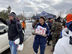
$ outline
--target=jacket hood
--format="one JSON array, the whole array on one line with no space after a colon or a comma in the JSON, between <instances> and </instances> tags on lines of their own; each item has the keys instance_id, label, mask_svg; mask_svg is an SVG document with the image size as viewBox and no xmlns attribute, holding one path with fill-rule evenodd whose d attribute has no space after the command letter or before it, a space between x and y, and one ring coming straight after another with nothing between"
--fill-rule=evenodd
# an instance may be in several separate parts
<instances>
[{"instance_id":1,"label":"jacket hood","mask_svg":"<svg viewBox=\"0 0 72 54\"><path fill-rule=\"evenodd\" d=\"M66 17L67 22L68 24L71 20L72 22L72 14L68 14Z\"/></svg>"},{"instance_id":2,"label":"jacket hood","mask_svg":"<svg viewBox=\"0 0 72 54\"><path fill-rule=\"evenodd\" d=\"M72 30L71 32L68 28L64 28L62 31L62 37L68 37L72 36Z\"/></svg>"},{"instance_id":3,"label":"jacket hood","mask_svg":"<svg viewBox=\"0 0 72 54\"><path fill-rule=\"evenodd\" d=\"M15 22L20 21L16 18L12 19L14 20L10 20L11 23L17 23Z\"/></svg>"},{"instance_id":4,"label":"jacket hood","mask_svg":"<svg viewBox=\"0 0 72 54\"><path fill-rule=\"evenodd\" d=\"M71 31L72 31L72 21L68 23L66 23L67 28Z\"/></svg>"}]
</instances>

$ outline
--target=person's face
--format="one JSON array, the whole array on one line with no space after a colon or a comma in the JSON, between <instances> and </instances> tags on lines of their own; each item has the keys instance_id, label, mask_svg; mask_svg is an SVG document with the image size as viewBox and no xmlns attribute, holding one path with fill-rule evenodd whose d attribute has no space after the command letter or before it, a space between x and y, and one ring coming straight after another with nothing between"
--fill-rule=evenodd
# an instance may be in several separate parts
<instances>
[{"instance_id":1,"label":"person's face","mask_svg":"<svg viewBox=\"0 0 72 54\"><path fill-rule=\"evenodd\" d=\"M41 17L39 21L42 25L44 22L45 22Z\"/></svg>"},{"instance_id":2,"label":"person's face","mask_svg":"<svg viewBox=\"0 0 72 54\"><path fill-rule=\"evenodd\" d=\"M9 20L15 19L11 16L9 16Z\"/></svg>"}]
</instances>

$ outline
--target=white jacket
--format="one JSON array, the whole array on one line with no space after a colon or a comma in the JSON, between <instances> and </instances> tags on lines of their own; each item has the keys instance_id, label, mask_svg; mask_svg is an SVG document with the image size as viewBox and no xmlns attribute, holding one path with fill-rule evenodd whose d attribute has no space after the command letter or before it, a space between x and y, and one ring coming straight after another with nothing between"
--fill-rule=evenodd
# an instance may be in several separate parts
<instances>
[{"instance_id":1,"label":"white jacket","mask_svg":"<svg viewBox=\"0 0 72 54\"><path fill-rule=\"evenodd\" d=\"M69 39L70 41L69 37L72 36L72 32L67 28L64 28L62 32L62 36L64 36L60 39L59 39L55 47L55 52L54 50L53 54L72 54L72 45L69 44ZM69 34L66 33L68 30Z\"/></svg>"}]
</instances>

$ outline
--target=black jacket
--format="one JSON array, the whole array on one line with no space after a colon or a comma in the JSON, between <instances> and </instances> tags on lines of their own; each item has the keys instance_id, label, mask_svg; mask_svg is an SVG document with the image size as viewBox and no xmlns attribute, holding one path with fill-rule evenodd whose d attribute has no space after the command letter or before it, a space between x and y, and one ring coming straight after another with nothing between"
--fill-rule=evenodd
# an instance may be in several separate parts
<instances>
[{"instance_id":1,"label":"black jacket","mask_svg":"<svg viewBox=\"0 0 72 54\"><path fill-rule=\"evenodd\" d=\"M52 24L50 21L47 21L49 27L51 30Z\"/></svg>"},{"instance_id":2,"label":"black jacket","mask_svg":"<svg viewBox=\"0 0 72 54\"><path fill-rule=\"evenodd\" d=\"M22 28L20 23L16 18L10 21L5 21L4 19L0 18L0 21L7 25L8 25L9 29L8 27L8 38L10 41L14 41L18 38L20 38L20 44L22 44L23 40L22 36L21 38L22 32Z\"/></svg>"}]
</instances>

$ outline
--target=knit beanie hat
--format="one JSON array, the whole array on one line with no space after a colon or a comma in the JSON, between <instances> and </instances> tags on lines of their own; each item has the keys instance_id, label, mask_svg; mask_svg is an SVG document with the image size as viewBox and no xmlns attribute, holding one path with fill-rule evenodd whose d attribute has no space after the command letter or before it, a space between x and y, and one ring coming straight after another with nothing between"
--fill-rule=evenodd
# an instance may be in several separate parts
<instances>
[{"instance_id":1,"label":"knit beanie hat","mask_svg":"<svg viewBox=\"0 0 72 54\"><path fill-rule=\"evenodd\" d=\"M39 17L36 17L36 19L39 19Z\"/></svg>"},{"instance_id":2,"label":"knit beanie hat","mask_svg":"<svg viewBox=\"0 0 72 54\"><path fill-rule=\"evenodd\" d=\"M8 15L13 17L16 18L16 14L13 12L12 12Z\"/></svg>"},{"instance_id":3,"label":"knit beanie hat","mask_svg":"<svg viewBox=\"0 0 72 54\"><path fill-rule=\"evenodd\" d=\"M72 22L72 14L68 14L66 17L67 22L68 24L71 20Z\"/></svg>"}]
</instances>

